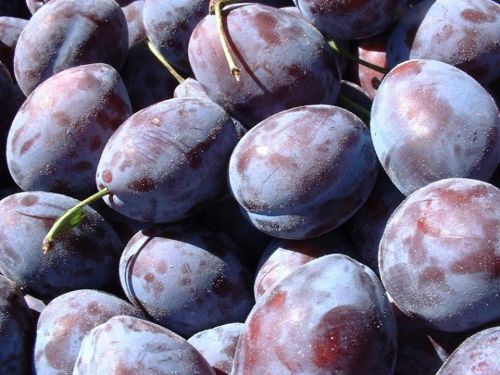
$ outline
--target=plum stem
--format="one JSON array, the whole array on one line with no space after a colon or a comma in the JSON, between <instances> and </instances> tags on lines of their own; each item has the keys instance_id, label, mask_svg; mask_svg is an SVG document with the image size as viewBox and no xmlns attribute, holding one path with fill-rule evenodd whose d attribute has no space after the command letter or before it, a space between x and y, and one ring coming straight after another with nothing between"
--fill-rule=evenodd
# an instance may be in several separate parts
<instances>
[{"instance_id":1,"label":"plum stem","mask_svg":"<svg viewBox=\"0 0 500 375\"><path fill-rule=\"evenodd\" d=\"M333 40L329 40L328 43L333 50L338 54L352 61L371 69L385 75L389 72L389 69L381 67L377 65L371 63L358 57L353 55L346 50L342 48Z\"/></svg>"},{"instance_id":2,"label":"plum stem","mask_svg":"<svg viewBox=\"0 0 500 375\"><path fill-rule=\"evenodd\" d=\"M84 217L83 208L88 205L109 194L110 192L108 188L104 188L104 189L87 198L68 210L57 219L43 240L43 247L42 247L44 254L47 254L53 247L56 237L69 231L79 225L82 221Z\"/></svg>"},{"instance_id":3,"label":"plum stem","mask_svg":"<svg viewBox=\"0 0 500 375\"><path fill-rule=\"evenodd\" d=\"M163 65L172 75L178 82L178 83L182 83L185 79L181 76L162 54L150 40L148 39L146 43L148 47L150 50L154 55Z\"/></svg>"},{"instance_id":4,"label":"plum stem","mask_svg":"<svg viewBox=\"0 0 500 375\"><path fill-rule=\"evenodd\" d=\"M215 13L217 27L223 51L229 66L231 74L239 83L241 71L235 63L231 52L232 52L227 38L226 31L224 28L222 10L223 6L229 5L239 1L233 0L212 0L210 3L209 13Z\"/></svg>"},{"instance_id":5,"label":"plum stem","mask_svg":"<svg viewBox=\"0 0 500 375\"><path fill-rule=\"evenodd\" d=\"M369 111L362 106L360 105L356 102L347 97L347 96L340 94L338 98L338 101L344 105L346 107L352 112L362 119L365 124L369 125L371 115Z\"/></svg>"}]
</instances>

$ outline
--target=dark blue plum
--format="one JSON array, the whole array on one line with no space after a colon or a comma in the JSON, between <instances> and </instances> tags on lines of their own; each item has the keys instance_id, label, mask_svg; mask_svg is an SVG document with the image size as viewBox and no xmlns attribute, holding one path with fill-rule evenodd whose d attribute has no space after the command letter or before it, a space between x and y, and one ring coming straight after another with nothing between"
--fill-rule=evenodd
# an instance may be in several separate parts
<instances>
[{"instance_id":1,"label":"dark blue plum","mask_svg":"<svg viewBox=\"0 0 500 375\"><path fill-rule=\"evenodd\" d=\"M230 323L220 326L200 332L189 338L188 342L199 351L215 371L217 375L227 375L231 374L231 370L233 363L234 355L239 338L244 327L244 323Z\"/></svg>"},{"instance_id":2,"label":"dark blue plum","mask_svg":"<svg viewBox=\"0 0 500 375\"><path fill-rule=\"evenodd\" d=\"M129 95L132 106L134 112L136 112L161 101L172 98L174 90L179 83L173 76L152 53L144 43L139 43L130 47L125 64L120 72Z\"/></svg>"},{"instance_id":3,"label":"dark blue plum","mask_svg":"<svg viewBox=\"0 0 500 375\"><path fill-rule=\"evenodd\" d=\"M96 63L106 63L118 69L122 66L125 60L128 48L128 35L126 19L121 9L114 0L66 0L64 1L51 1L45 5L33 15L19 37L15 50L14 63L15 76L23 92L28 95L42 82L56 73L68 68L80 65Z\"/></svg>"},{"instance_id":4,"label":"dark blue plum","mask_svg":"<svg viewBox=\"0 0 500 375\"><path fill-rule=\"evenodd\" d=\"M493 174L500 160L500 118L498 108L490 94L474 79L462 71L448 64L433 60L411 60L398 65L385 77L379 88L373 103L370 127L375 150L381 163L391 180L405 196L430 183L441 179L457 177L477 179L487 181Z\"/></svg>"},{"instance_id":5,"label":"dark blue plum","mask_svg":"<svg viewBox=\"0 0 500 375\"><path fill-rule=\"evenodd\" d=\"M496 0L429 0L422 2L408 11L404 17L400 20L390 34L387 47L387 58L390 66L393 67L404 61L412 59L428 59L441 61L452 65L463 70L486 86L500 76L500 52L499 39L500 19L500 6Z\"/></svg>"},{"instance_id":6,"label":"dark blue plum","mask_svg":"<svg viewBox=\"0 0 500 375\"><path fill-rule=\"evenodd\" d=\"M0 274L0 373L5 374L27 374L31 372L31 361L33 340L35 335L35 328L32 321L31 313L20 291L13 282Z\"/></svg>"},{"instance_id":7,"label":"dark blue plum","mask_svg":"<svg viewBox=\"0 0 500 375\"><path fill-rule=\"evenodd\" d=\"M12 124L7 141L7 160L12 177L21 188L26 191L42 190L56 192L82 198L95 191L95 175L100 157L105 145L112 134L132 113L127 91L117 71L109 65L100 63L79 66L65 70L52 76L35 89L19 110Z\"/></svg>"},{"instance_id":8,"label":"dark blue plum","mask_svg":"<svg viewBox=\"0 0 500 375\"><path fill-rule=\"evenodd\" d=\"M118 283L118 262L123 246L117 235L95 210L88 208L83 209L85 216L80 226L57 238L51 251L46 255L42 252L43 239L59 216L79 202L75 199L58 194L45 192L25 192L13 194L0 201L0 272L16 283L23 291L43 300L49 300L60 294L79 288L111 288Z\"/></svg>"},{"instance_id":9,"label":"dark blue plum","mask_svg":"<svg viewBox=\"0 0 500 375\"><path fill-rule=\"evenodd\" d=\"M236 200L229 194L223 198L217 201L205 210L203 220L206 225L212 227L229 235L239 247L242 251L247 264L252 271L256 268L260 258L266 247L273 238L256 229L244 216Z\"/></svg>"},{"instance_id":10,"label":"dark blue plum","mask_svg":"<svg viewBox=\"0 0 500 375\"><path fill-rule=\"evenodd\" d=\"M220 107L209 100L190 98L175 98L158 103L134 114L113 134L102 153L97 172L96 179L99 190L108 188L111 194L104 199L109 206L123 214L139 221L164 223L176 221L196 213L218 196L226 185L225 176L230 155L238 140L235 126L228 114Z\"/></svg>"},{"instance_id":11,"label":"dark blue plum","mask_svg":"<svg viewBox=\"0 0 500 375\"><path fill-rule=\"evenodd\" d=\"M500 254L498 250L500 243L500 190L489 183L470 179L452 178L431 183L408 196L398 207L389 219L380 242L379 257L379 269L383 284L396 305L402 312L421 321L429 327L448 332L459 332L469 330L500 319Z\"/></svg>"},{"instance_id":12,"label":"dark blue plum","mask_svg":"<svg viewBox=\"0 0 500 375\"><path fill-rule=\"evenodd\" d=\"M371 268L375 273L379 274L378 267L378 253L380 241L384 230L391 214L399 205L404 200L405 196L393 185L388 177L385 173L381 172L370 196L366 202L361 208L346 224L346 229L349 235L357 259Z\"/></svg>"},{"instance_id":13,"label":"dark blue plum","mask_svg":"<svg viewBox=\"0 0 500 375\"><path fill-rule=\"evenodd\" d=\"M175 0L171 1L157 0L145 0L143 14L144 26L148 37L155 46L160 50L167 60L180 70L184 72L190 72L190 67L188 57L188 44L192 33L197 24L208 14L210 0Z\"/></svg>"},{"instance_id":14,"label":"dark blue plum","mask_svg":"<svg viewBox=\"0 0 500 375\"><path fill-rule=\"evenodd\" d=\"M365 374L392 375L396 358L396 324L393 312L382 285L374 273L367 267L345 255L335 254L321 257L303 265L276 285L259 299L249 315L236 349L232 375L293 374Z\"/></svg>"},{"instance_id":15,"label":"dark blue plum","mask_svg":"<svg viewBox=\"0 0 500 375\"><path fill-rule=\"evenodd\" d=\"M84 338L72 374L77 375L143 374L166 375L215 375L214 371L200 353L184 339L173 332L149 321L130 316L117 316L92 329Z\"/></svg>"},{"instance_id":16,"label":"dark blue plum","mask_svg":"<svg viewBox=\"0 0 500 375\"><path fill-rule=\"evenodd\" d=\"M214 14L205 17L194 30L189 43L189 60L195 76L210 97L248 128L270 116L286 109L308 104L334 104L340 88L338 67L332 51L318 30L301 18L275 8L258 4L245 4L225 8L224 13L227 34L235 63L241 71L239 82L233 77L223 52Z\"/></svg>"},{"instance_id":17,"label":"dark blue plum","mask_svg":"<svg viewBox=\"0 0 500 375\"><path fill-rule=\"evenodd\" d=\"M388 29L403 9L405 4L405 0L358 0L354 1L334 0L293 0L303 16L308 21L324 34L331 38L346 39L357 39L366 38L382 32Z\"/></svg>"},{"instance_id":18,"label":"dark blue plum","mask_svg":"<svg viewBox=\"0 0 500 375\"><path fill-rule=\"evenodd\" d=\"M120 261L120 278L122 286L130 301L144 310L156 322L187 338L200 331L223 324L244 321L253 304L250 275L244 266L238 254L239 250L230 238L221 233L190 225L181 225L150 228L137 233L127 244Z\"/></svg>"},{"instance_id":19,"label":"dark blue plum","mask_svg":"<svg viewBox=\"0 0 500 375\"><path fill-rule=\"evenodd\" d=\"M147 36L143 20L143 11L145 0L115 0L120 5L125 17L127 23L129 47L131 47L146 40Z\"/></svg>"},{"instance_id":20,"label":"dark blue plum","mask_svg":"<svg viewBox=\"0 0 500 375\"><path fill-rule=\"evenodd\" d=\"M38 322L37 332L34 349L34 365L36 374L53 375L72 374L83 339L92 329L104 323L115 316L122 315L144 318L143 314L136 308L129 303L113 295L96 290L82 289L63 294L51 301L41 313Z\"/></svg>"},{"instance_id":21,"label":"dark blue plum","mask_svg":"<svg viewBox=\"0 0 500 375\"><path fill-rule=\"evenodd\" d=\"M379 167L371 141L368 129L360 119L345 109L327 105L313 105L299 107L281 112L263 121L247 133L237 145L231 157L229 169L230 189L248 218L258 229L271 236L289 239L304 239L318 236L334 229L350 218L367 199L376 180Z\"/></svg>"}]
</instances>

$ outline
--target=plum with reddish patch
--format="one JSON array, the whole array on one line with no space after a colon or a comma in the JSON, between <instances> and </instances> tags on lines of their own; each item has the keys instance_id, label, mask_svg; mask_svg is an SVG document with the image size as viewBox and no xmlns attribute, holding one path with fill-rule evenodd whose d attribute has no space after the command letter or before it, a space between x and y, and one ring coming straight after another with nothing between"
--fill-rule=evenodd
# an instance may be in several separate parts
<instances>
[{"instance_id":1,"label":"plum with reddish patch","mask_svg":"<svg viewBox=\"0 0 500 375\"><path fill-rule=\"evenodd\" d=\"M83 339L72 375L148 374L161 375L215 375L214 371L200 353L184 339L173 332L152 322L131 316L114 316L106 322L95 327Z\"/></svg>"},{"instance_id":2,"label":"plum with reddish patch","mask_svg":"<svg viewBox=\"0 0 500 375\"><path fill-rule=\"evenodd\" d=\"M43 190L65 194L78 198L83 198L95 191L95 175L100 156L108 140L114 132L132 113L130 102L126 89L117 71L109 65L100 63L79 66L65 70L49 78L32 92L17 113L10 128L7 143L7 160L10 172L15 182L25 191Z\"/></svg>"},{"instance_id":3,"label":"plum with reddish patch","mask_svg":"<svg viewBox=\"0 0 500 375\"><path fill-rule=\"evenodd\" d=\"M230 375L233 363L234 355L239 338L244 327L244 323L229 323L227 324L203 331L199 332L188 339L189 343L200 352L207 361L212 367L217 375Z\"/></svg>"},{"instance_id":4,"label":"plum with reddish patch","mask_svg":"<svg viewBox=\"0 0 500 375\"><path fill-rule=\"evenodd\" d=\"M114 316L125 315L143 318L144 316L140 311L129 303L113 295L96 290L82 289L66 293L52 300L41 313L38 322L37 332L34 349L34 368L37 374L51 375L72 374L82 341L87 334L95 327L104 323Z\"/></svg>"},{"instance_id":5,"label":"plum with reddish patch","mask_svg":"<svg viewBox=\"0 0 500 375\"><path fill-rule=\"evenodd\" d=\"M388 73L379 88L373 103L370 129L376 153L383 167L392 181L405 196L430 183L441 179L457 177L477 179L487 181L493 174L500 160L500 117L498 108L492 97L479 83L462 71L448 64L432 60L410 60L399 65Z\"/></svg>"},{"instance_id":6,"label":"plum with reddish patch","mask_svg":"<svg viewBox=\"0 0 500 375\"><path fill-rule=\"evenodd\" d=\"M258 229L271 236L289 239L304 239L318 236L334 229L350 218L367 199L375 183L379 167L367 127L357 116L342 108L326 105L309 105L284 111L268 118L249 131L236 146L230 160L229 169L229 181L231 191L247 217Z\"/></svg>"},{"instance_id":7,"label":"plum with reddish patch","mask_svg":"<svg viewBox=\"0 0 500 375\"><path fill-rule=\"evenodd\" d=\"M384 286L396 304L404 313L422 321L429 327L448 332L461 332L500 319L500 254L498 250L500 242L500 211L498 203L500 199L500 190L488 183L470 179L453 178L441 180L430 184L409 195L394 212L387 223L380 243L379 258L379 270Z\"/></svg>"},{"instance_id":8,"label":"plum with reddish patch","mask_svg":"<svg viewBox=\"0 0 500 375\"><path fill-rule=\"evenodd\" d=\"M14 68L16 79L25 95L29 95L38 85L54 74L71 67L87 64L98 63L106 63L118 69L122 66L125 60L128 48L128 35L126 19L121 9L114 0L67 0L65 1L52 1L46 4L33 15L19 37L15 50L14 61Z\"/></svg>"},{"instance_id":9,"label":"plum with reddish patch","mask_svg":"<svg viewBox=\"0 0 500 375\"><path fill-rule=\"evenodd\" d=\"M138 233L127 244L120 261L120 279L124 290L129 300L146 311L153 320L179 334L188 337L202 330L232 322L244 321L253 304L250 275L238 255L238 249L232 240L221 233L208 230L197 226L180 225L149 228Z\"/></svg>"},{"instance_id":10,"label":"plum with reddish patch","mask_svg":"<svg viewBox=\"0 0 500 375\"><path fill-rule=\"evenodd\" d=\"M234 124L228 114L216 104L206 99L186 98L173 98L150 106L134 114L117 129L104 148L97 170L96 179L98 190L108 188L111 194L103 199L110 207L127 216L139 221L162 223L176 221L194 214L214 200L224 189L228 163L230 155L238 140L238 135Z\"/></svg>"},{"instance_id":11,"label":"plum with reddish patch","mask_svg":"<svg viewBox=\"0 0 500 375\"><path fill-rule=\"evenodd\" d=\"M311 374L393 374L396 356L396 328L394 315L381 283L369 268L345 255L335 254L321 257L301 266L259 299L249 315L237 346L232 375Z\"/></svg>"},{"instance_id":12,"label":"plum with reddish patch","mask_svg":"<svg viewBox=\"0 0 500 375\"><path fill-rule=\"evenodd\" d=\"M118 262L123 246L118 237L109 224L95 211L89 207L84 208L84 217L80 225L57 238L52 249L46 256L42 250L44 238L58 217L80 202L75 199L60 194L45 192L26 192L10 195L0 201L0 272L16 283L23 291L43 300L49 300L63 293L80 288L112 288L118 284Z\"/></svg>"}]
</instances>

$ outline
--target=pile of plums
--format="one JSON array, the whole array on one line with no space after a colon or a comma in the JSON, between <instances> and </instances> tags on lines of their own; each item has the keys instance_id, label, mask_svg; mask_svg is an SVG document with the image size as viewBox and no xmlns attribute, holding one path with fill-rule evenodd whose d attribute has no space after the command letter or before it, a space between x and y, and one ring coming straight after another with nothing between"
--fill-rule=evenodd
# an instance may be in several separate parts
<instances>
[{"instance_id":1,"label":"pile of plums","mask_svg":"<svg viewBox=\"0 0 500 375\"><path fill-rule=\"evenodd\" d=\"M3 0L0 5L0 320L0 374L77 375L196 375L500 375L500 4L495 0L247 0Z\"/></svg>"}]
</instances>

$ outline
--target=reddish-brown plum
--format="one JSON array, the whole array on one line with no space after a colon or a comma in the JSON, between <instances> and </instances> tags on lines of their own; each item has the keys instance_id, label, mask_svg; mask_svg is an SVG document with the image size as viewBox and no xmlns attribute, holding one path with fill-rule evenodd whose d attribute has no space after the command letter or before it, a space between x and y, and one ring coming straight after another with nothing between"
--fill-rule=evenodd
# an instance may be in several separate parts
<instances>
[{"instance_id":1,"label":"reddish-brown plum","mask_svg":"<svg viewBox=\"0 0 500 375\"><path fill-rule=\"evenodd\" d=\"M500 160L500 117L498 108L490 94L474 79L462 71L448 64L433 60L410 60L395 67L384 79L373 102L370 126L374 147L380 161L391 180L402 193L406 195L432 182L446 178L471 178L487 181L493 174Z\"/></svg>"},{"instance_id":2,"label":"reddish-brown plum","mask_svg":"<svg viewBox=\"0 0 500 375\"><path fill-rule=\"evenodd\" d=\"M95 63L106 63L118 69L124 64L128 47L128 35L126 19L121 9L114 0L66 0L64 1L51 1L46 4L33 15L19 37L15 50L14 63L15 76L23 92L28 95L42 82L51 76L65 69L79 65Z\"/></svg>"},{"instance_id":3,"label":"reddish-brown plum","mask_svg":"<svg viewBox=\"0 0 500 375\"><path fill-rule=\"evenodd\" d=\"M242 74L238 82L232 75L228 63L224 55L214 15L206 16L194 30L189 43L189 60L195 76L210 97L248 128L270 116L286 109L308 104L334 104L339 91L339 77L337 64L332 51L318 30L301 18L275 8L258 4L245 4L224 8L225 28L235 62ZM297 40L301 41L299 46Z\"/></svg>"},{"instance_id":4,"label":"reddish-brown plum","mask_svg":"<svg viewBox=\"0 0 500 375\"><path fill-rule=\"evenodd\" d=\"M500 318L500 229L500 190L489 183L470 179L453 178L441 180L430 184L409 195L394 212L387 223L380 243L379 258L379 270L384 286L396 304L404 313L420 320L430 327L449 332L457 332L471 329Z\"/></svg>"},{"instance_id":5,"label":"reddish-brown plum","mask_svg":"<svg viewBox=\"0 0 500 375\"><path fill-rule=\"evenodd\" d=\"M232 375L321 374L367 374L388 375L393 373L396 356L396 329L394 315L381 283L369 268L345 255L335 254L315 259L298 268L258 300L247 319L236 350Z\"/></svg>"},{"instance_id":6,"label":"reddish-brown plum","mask_svg":"<svg viewBox=\"0 0 500 375\"><path fill-rule=\"evenodd\" d=\"M237 145L230 159L229 180L231 191L249 219L260 230L274 237L290 239L304 239L318 236L336 228L352 216L367 199L376 180L379 169L367 126L356 116L343 108L326 105L312 105L299 107L281 112L268 118L249 131Z\"/></svg>"},{"instance_id":7,"label":"reddish-brown plum","mask_svg":"<svg viewBox=\"0 0 500 375\"><path fill-rule=\"evenodd\" d=\"M150 317L163 326L183 336L188 337L202 330L233 322L243 322L253 304L250 275L238 255L238 249L231 239L219 232L214 232L197 226L179 225L149 228L138 233L127 244L120 261L120 278L122 286L130 301L144 310Z\"/></svg>"}]
</instances>

